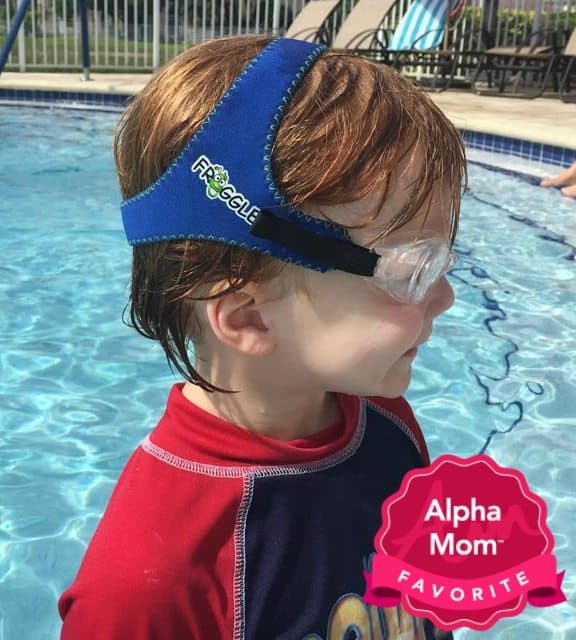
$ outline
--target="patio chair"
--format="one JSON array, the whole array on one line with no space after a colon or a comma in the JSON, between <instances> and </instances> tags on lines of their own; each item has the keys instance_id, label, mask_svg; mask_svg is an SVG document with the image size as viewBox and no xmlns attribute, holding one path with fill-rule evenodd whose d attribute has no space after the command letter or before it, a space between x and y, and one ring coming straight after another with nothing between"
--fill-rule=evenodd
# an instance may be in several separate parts
<instances>
[{"instance_id":1,"label":"patio chair","mask_svg":"<svg viewBox=\"0 0 576 640\"><path fill-rule=\"evenodd\" d=\"M543 94L552 79L555 92L559 91L559 58L564 48L561 43L563 32L552 29L532 33L515 47L499 47L486 49L480 59L473 80L473 88L478 95L500 95L509 97L534 98ZM497 78L497 90L493 87L495 78ZM484 74L484 85L481 79Z\"/></svg>"},{"instance_id":2,"label":"patio chair","mask_svg":"<svg viewBox=\"0 0 576 640\"><path fill-rule=\"evenodd\" d=\"M329 46L331 38L330 32L326 29L325 24L330 17L340 4L340 0L309 0L291 23L285 34L286 37L295 38Z\"/></svg>"},{"instance_id":3,"label":"patio chair","mask_svg":"<svg viewBox=\"0 0 576 640\"><path fill-rule=\"evenodd\" d=\"M562 77L559 90L562 101L571 102L576 100L576 96L571 96L570 91L571 87L570 83L572 74L576 72L576 29L574 29L563 52L561 59L561 63L563 66Z\"/></svg>"},{"instance_id":4,"label":"patio chair","mask_svg":"<svg viewBox=\"0 0 576 640\"><path fill-rule=\"evenodd\" d=\"M426 50L437 48L442 42L446 29L448 14L454 19L459 15L464 4L463 0L458 0L454 3L449 0L414 0L399 23L389 43L389 49L393 51Z\"/></svg>"},{"instance_id":5,"label":"patio chair","mask_svg":"<svg viewBox=\"0 0 576 640\"><path fill-rule=\"evenodd\" d=\"M443 80L442 89L448 88L452 83L458 65L462 63L462 57L478 51L466 51L459 45L467 39L467 34L459 30L459 20L463 13L465 0L414 0L392 34L386 34L387 45L385 62L400 71L408 67L415 68L427 68L433 71L431 87L435 89L440 75ZM480 30L476 29L476 35Z\"/></svg>"},{"instance_id":6,"label":"patio chair","mask_svg":"<svg viewBox=\"0 0 576 640\"><path fill-rule=\"evenodd\" d=\"M357 53L376 60L380 59L382 50L385 46L381 39L382 34L381 25L397 0L359 0L350 12L342 24L332 44L333 49Z\"/></svg>"}]
</instances>

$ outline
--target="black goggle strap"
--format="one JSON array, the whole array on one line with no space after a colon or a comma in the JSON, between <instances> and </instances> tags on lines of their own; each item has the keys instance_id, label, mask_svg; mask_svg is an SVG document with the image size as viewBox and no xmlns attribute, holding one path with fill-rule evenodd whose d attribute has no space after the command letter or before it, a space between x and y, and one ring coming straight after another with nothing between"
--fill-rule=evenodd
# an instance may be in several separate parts
<instances>
[{"instance_id":1,"label":"black goggle strap","mask_svg":"<svg viewBox=\"0 0 576 640\"><path fill-rule=\"evenodd\" d=\"M295 223L275 216L267 210L260 210L249 232L259 238L264 238L291 250L297 251L306 256L324 263L327 267L358 275L373 276L379 257L375 252L342 239L324 236L301 227Z\"/></svg>"}]
</instances>

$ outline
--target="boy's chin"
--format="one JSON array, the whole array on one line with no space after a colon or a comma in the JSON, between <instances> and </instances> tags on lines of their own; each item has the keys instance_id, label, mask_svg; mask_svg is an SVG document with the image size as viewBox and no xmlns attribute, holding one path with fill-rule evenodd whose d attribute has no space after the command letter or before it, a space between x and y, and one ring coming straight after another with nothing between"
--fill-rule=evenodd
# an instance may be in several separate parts
<instances>
[{"instance_id":1,"label":"boy's chin","mask_svg":"<svg viewBox=\"0 0 576 640\"><path fill-rule=\"evenodd\" d=\"M395 398L404 395L409 387L412 375L411 366L409 366L406 371L396 372L391 372L382 382L380 390L372 395L388 398Z\"/></svg>"}]
</instances>

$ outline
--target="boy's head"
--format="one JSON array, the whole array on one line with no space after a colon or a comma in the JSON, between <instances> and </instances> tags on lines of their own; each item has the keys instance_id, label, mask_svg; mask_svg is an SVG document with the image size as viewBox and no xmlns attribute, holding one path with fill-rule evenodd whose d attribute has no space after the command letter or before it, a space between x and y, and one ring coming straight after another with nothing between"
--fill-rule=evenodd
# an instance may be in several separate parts
<instances>
[{"instance_id":1,"label":"boy's head","mask_svg":"<svg viewBox=\"0 0 576 640\"><path fill-rule=\"evenodd\" d=\"M446 242L453 240L457 223L461 187L466 169L460 138L447 120L424 94L394 72L358 57L313 49L308 66L293 76L294 90L277 105L284 108L275 133L269 141L271 179L287 203L314 217L337 225L304 220L311 237L272 216L273 227L262 232L267 239L253 251L234 244L235 237L200 232L189 238L135 242L130 319L140 332L161 342L170 361L185 377L210 391L219 387L202 377L188 356L187 343L191 337L200 352L203 344L223 344L243 355L267 354L273 346L235 335L244 325L242 313L271 338L296 327L295 306L266 308L267 316L258 315L272 295L287 292L278 284L299 288L304 273L313 298L321 288L337 297L338 286L356 288L367 256L351 256L352 270L345 264L350 244L372 248L383 237L388 267L396 261L422 260L422 253L415 256L405 248L432 235ZM165 172L176 161L192 137L211 123L214 109L247 66L271 43L269 38L253 36L207 42L182 53L159 72L126 111L119 128L114 151L124 198L134 198L156 182L170 184ZM202 177L205 200L193 205L206 210L225 193L229 203L237 194L233 186L241 166L231 176L224 162L210 164L209 156L201 155L189 170ZM424 304L421 299L402 299L401 283L379 293L380 297L397 292L396 307L408 308L409 317ZM234 124L249 134L263 116L257 107ZM401 339L409 345L431 328L431 319L423 313L419 329ZM162 196L162 215L179 208L168 189ZM231 314L224 322L214 300L232 300ZM238 195L236 209L252 224L251 209ZM379 278L393 285L398 274L386 267ZM277 62L268 70L271 87L282 70ZM290 352L304 358L324 356L308 349L302 354L290 344ZM234 127L226 131L226 144L237 145ZM430 241L426 255L447 249ZM445 300L433 306L435 315L448 306ZM303 259L298 250L305 244L313 245ZM280 248L266 255L267 241ZM261 151L257 161L265 165L267 150ZM288 265L300 263L324 273ZM265 103L267 90L260 84L260 95ZM338 300L334 298L331 306L339 315ZM352 366L353 362L340 362L333 367ZM293 244L281 247L294 234ZM334 324L333 319L325 318L327 328ZM346 309L351 317L360 311ZM274 209L268 202L257 206ZM309 318L305 330L315 323ZM197 303L211 298L212 303Z\"/></svg>"}]
</instances>

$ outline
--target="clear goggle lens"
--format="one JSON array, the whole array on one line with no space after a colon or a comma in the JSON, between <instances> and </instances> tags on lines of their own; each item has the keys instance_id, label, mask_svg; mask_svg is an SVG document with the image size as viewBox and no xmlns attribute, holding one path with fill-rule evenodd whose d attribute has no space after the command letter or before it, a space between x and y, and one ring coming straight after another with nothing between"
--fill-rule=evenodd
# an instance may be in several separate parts
<instances>
[{"instance_id":1,"label":"clear goggle lens","mask_svg":"<svg viewBox=\"0 0 576 640\"><path fill-rule=\"evenodd\" d=\"M457 257L446 241L437 236L427 237L420 235L419 239L408 242L396 242L392 244L384 240L373 247L374 251L380 256L374 274L370 279L380 288L399 302L415 304L422 302L429 290L457 261Z\"/></svg>"}]
</instances>

